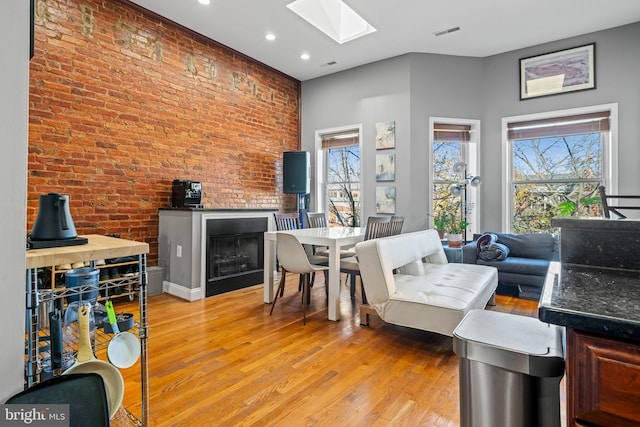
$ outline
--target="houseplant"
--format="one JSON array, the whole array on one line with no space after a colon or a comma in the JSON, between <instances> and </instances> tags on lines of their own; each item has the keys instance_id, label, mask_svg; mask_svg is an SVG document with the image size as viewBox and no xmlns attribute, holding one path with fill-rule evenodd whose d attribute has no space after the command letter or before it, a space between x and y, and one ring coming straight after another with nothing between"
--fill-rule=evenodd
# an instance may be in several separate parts
<instances>
[{"instance_id":1,"label":"houseplant","mask_svg":"<svg viewBox=\"0 0 640 427\"><path fill-rule=\"evenodd\" d=\"M460 248L463 243L463 233L470 224L466 221L458 218L453 214L448 217L446 225L446 233L448 246L451 248Z\"/></svg>"},{"instance_id":2,"label":"houseplant","mask_svg":"<svg viewBox=\"0 0 640 427\"><path fill-rule=\"evenodd\" d=\"M429 215L433 217L433 221L434 227L437 231L441 240L444 239L448 220L448 216L445 211L441 210L434 215Z\"/></svg>"}]
</instances>

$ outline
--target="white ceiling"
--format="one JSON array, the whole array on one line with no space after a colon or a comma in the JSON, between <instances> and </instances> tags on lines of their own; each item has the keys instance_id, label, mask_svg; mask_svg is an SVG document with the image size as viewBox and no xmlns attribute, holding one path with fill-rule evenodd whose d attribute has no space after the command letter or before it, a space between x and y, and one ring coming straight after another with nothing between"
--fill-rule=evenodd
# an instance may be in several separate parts
<instances>
[{"instance_id":1,"label":"white ceiling","mask_svg":"<svg viewBox=\"0 0 640 427\"><path fill-rule=\"evenodd\" d=\"M463 56L484 57L552 41L640 21L640 0L352 0L343 0L353 9L378 30L374 33L340 45L303 20L285 6L293 0L212 0L210 5L202 5L196 0L130 0L130 1L297 79L303 81L379 60L411 52L432 53ZM459 31L436 37L433 33L459 26ZM264 35L270 31L278 37L275 41L267 41ZM301 61L300 56L304 51L310 55L310 59ZM335 61L336 65L326 65Z\"/></svg>"}]
</instances>

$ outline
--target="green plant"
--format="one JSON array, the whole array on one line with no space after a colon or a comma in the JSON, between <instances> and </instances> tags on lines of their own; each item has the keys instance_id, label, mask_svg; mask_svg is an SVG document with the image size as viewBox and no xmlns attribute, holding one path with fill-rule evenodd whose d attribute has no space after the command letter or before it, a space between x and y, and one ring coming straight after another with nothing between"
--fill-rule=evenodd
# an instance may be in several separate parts
<instances>
[{"instance_id":1,"label":"green plant","mask_svg":"<svg viewBox=\"0 0 640 427\"><path fill-rule=\"evenodd\" d=\"M446 229L447 233L452 234L461 234L466 230L469 225L467 221L457 218L456 214L451 214L448 219Z\"/></svg>"},{"instance_id":2,"label":"green plant","mask_svg":"<svg viewBox=\"0 0 640 427\"><path fill-rule=\"evenodd\" d=\"M566 201L561 203L558 206L558 210L561 216L572 216L575 210L575 202Z\"/></svg>"},{"instance_id":3,"label":"green plant","mask_svg":"<svg viewBox=\"0 0 640 427\"><path fill-rule=\"evenodd\" d=\"M573 216L577 210L578 206L575 202L571 201L566 201L558 204L558 210L561 216ZM601 199L598 195L593 197L584 197L579 199L579 202L587 208L594 204L599 204Z\"/></svg>"},{"instance_id":4,"label":"green plant","mask_svg":"<svg viewBox=\"0 0 640 427\"><path fill-rule=\"evenodd\" d=\"M433 217L434 228L437 230L445 230L447 226L448 220L448 216L446 212L442 211L436 213L436 215L429 215Z\"/></svg>"}]
</instances>

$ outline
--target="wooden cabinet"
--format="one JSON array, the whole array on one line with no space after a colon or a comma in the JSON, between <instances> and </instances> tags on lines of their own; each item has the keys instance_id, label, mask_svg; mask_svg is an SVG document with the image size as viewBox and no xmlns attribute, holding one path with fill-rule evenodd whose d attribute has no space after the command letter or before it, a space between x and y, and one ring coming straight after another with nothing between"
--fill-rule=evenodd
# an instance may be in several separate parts
<instances>
[{"instance_id":1,"label":"wooden cabinet","mask_svg":"<svg viewBox=\"0 0 640 427\"><path fill-rule=\"evenodd\" d=\"M587 334L567 327L567 407L568 425L627 426L636 426L640 424L640 344L626 342L597 335Z\"/></svg>"}]
</instances>

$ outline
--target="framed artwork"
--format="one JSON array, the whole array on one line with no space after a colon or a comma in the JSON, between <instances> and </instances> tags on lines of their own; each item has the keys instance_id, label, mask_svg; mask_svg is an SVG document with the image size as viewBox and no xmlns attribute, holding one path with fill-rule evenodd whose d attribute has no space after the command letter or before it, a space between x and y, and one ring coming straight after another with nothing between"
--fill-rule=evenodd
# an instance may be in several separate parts
<instances>
[{"instance_id":1,"label":"framed artwork","mask_svg":"<svg viewBox=\"0 0 640 427\"><path fill-rule=\"evenodd\" d=\"M376 182L395 181L395 154L376 154Z\"/></svg>"},{"instance_id":2,"label":"framed artwork","mask_svg":"<svg viewBox=\"0 0 640 427\"><path fill-rule=\"evenodd\" d=\"M573 48L520 59L520 100L558 94L592 89L596 89L595 70L595 43Z\"/></svg>"},{"instance_id":3,"label":"framed artwork","mask_svg":"<svg viewBox=\"0 0 640 427\"><path fill-rule=\"evenodd\" d=\"M376 149L387 149L395 147L395 121L389 121L385 122L376 123Z\"/></svg>"},{"instance_id":4,"label":"framed artwork","mask_svg":"<svg viewBox=\"0 0 640 427\"><path fill-rule=\"evenodd\" d=\"M396 187L376 187L376 213L381 214L395 214L396 206Z\"/></svg>"}]
</instances>

